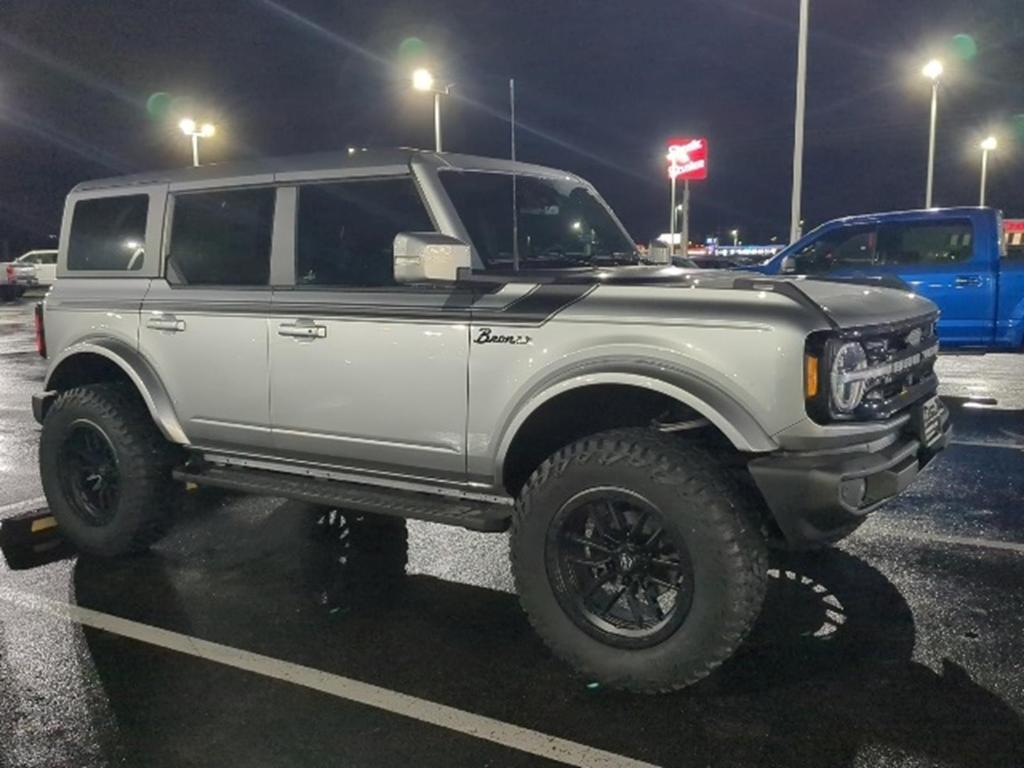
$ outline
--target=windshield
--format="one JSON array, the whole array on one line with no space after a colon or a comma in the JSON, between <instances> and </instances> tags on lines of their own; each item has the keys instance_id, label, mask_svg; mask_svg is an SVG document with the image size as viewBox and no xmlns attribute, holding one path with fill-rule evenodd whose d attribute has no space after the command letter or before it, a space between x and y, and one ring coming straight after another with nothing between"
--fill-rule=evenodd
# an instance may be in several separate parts
<instances>
[{"instance_id":1,"label":"windshield","mask_svg":"<svg viewBox=\"0 0 1024 768\"><path fill-rule=\"evenodd\" d=\"M611 263L634 264L639 261L635 246L599 199L586 187L573 180L520 175L514 178L517 220L519 268L523 269L554 268ZM504 173L441 171L440 178L487 269L504 270L514 268L513 239L513 175Z\"/></svg>"}]
</instances>

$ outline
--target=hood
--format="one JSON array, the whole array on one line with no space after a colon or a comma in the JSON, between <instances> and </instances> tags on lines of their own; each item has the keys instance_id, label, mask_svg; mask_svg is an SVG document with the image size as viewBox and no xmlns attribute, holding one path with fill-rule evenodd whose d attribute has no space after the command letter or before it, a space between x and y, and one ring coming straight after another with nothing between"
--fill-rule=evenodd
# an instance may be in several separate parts
<instances>
[{"instance_id":1,"label":"hood","mask_svg":"<svg viewBox=\"0 0 1024 768\"><path fill-rule=\"evenodd\" d=\"M840 327L855 327L903 322L938 313L938 307L931 301L908 290L844 281L819 280L798 277L778 280L792 284L815 303Z\"/></svg>"}]
</instances>

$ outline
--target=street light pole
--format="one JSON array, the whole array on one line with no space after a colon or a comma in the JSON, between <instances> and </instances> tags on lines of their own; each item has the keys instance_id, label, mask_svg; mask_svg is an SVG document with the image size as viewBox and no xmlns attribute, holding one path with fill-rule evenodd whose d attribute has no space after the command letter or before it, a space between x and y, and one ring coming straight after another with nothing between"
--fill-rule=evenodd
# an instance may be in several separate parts
<instances>
[{"instance_id":1,"label":"street light pole","mask_svg":"<svg viewBox=\"0 0 1024 768\"><path fill-rule=\"evenodd\" d=\"M442 152L441 98L442 95L448 95L452 87L451 82L442 87L437 87L432 73L428 69L421 68L412 72L412 85L415 90L432 92L433 96L435 152Z\"/></svg>"},{"instance_id":2,"label":"street light pole","mask_svg":"<svg viewBox=\"0 0 1024 768\"><path fill-rule=\"evenodd\" d=\"M802 170L804 135L807 53L808 22L809 12L809 0L800 0L798 42L798 50L793 160L791 210L790 242L795 242L800 235L802 184Z\"/></svg>"},{"instance_id":3,"label":"street light pole","mask_svg":"<svg viewBox=\"0 0 1024 768\"><path fill-rule=\"evenodd\" d=\"M939 79L943 71L943 66L940 61L932 59L923 68L921 73L932 80L930 115L928 160L925 203L925 208L931 208L933 195L934 161L936 134L937 110L937 95Z\"/></svg>"},{"instance_id":4,"label":"street light pole","mask_svg":"<svg viewBox=\"0 0 1024 768\"><path fill-rule=\"evenodd\" d=\"M201 125L197 125L196 121L190 118L184 118L178 124L181 131L191 139L192 161L193 167L199 167L199 138L211 138L216 132L215 126L209 123L204 123Z\"/></svg>"},{"instance_id":5,"label":"street light pole","mask_svg":"<svg viewBox=\"0 0 1024 768\"><path fill-rule=\"evenodd\" d=\"M669 253L670 257L675 256L675 242L676 220L677 213L676 208L676 176L672 174L671 181L670 208L670 230Z\"/></svg>"},{"instance_id":6,"label":"street light pole","mask_svg":"<svg viewBox=\"0 0 1024 768\"><path fill-rule=\"evenodd\" d=\"M441 95L439 91L435 91L433 95L434 107L434 121L435 143L435 151L439 153L442 151L442 135L441 120L440 97Z\"/></svg>"},{"instance_id":7,"label":"street light pole","mask_svg":"<svg viewBox=\"0 0 1024 768\"><path fill-rule=\"evenodd\" d=\"M690 185L689 179L685 179L684 183L682 209L681 243L682 253L682 257L688 257L689 228Z\"/></svg>"},{"instance_id":8,"label":"street light pole","mask_svg":"<svg viewBox=\"0 0 1024 768\"><path fill-rule=\"evenodd\" d=\"M980 193L979 206L985 206L986 181L987 173L987 163L988 153L997 148L997 141L994 136L989 136L981 142L980 146L982 150L981 172L980 183Z\"/></svg>"}]
</instances>

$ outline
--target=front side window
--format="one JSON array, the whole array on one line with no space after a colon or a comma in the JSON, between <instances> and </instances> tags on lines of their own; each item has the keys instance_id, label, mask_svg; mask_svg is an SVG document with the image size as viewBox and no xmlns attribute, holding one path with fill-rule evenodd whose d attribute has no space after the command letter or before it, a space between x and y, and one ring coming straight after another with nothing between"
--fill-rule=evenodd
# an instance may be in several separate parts
<instances>
[{"instance_id":1,"label":"front side window","mask_svg":"<svg viewBox=\"0 0 1024 768\"><path fill-rule=\"evenodd\" d=\"M128 195L80 200L74 205L68 248L67 267L69 271L133 271L143 268L144 247L149 200L148 195Z\"/></svg>"},{"instance_id":2,"label":"front side window","mask_svg":"<svg viewBox=\"0 0 1024 768\"><path fill-rule=\"evenodd\" d=\"M174 198L170 243L167 266L167 281L177 285L267 285L269 277L275 191L271 188L255 188L179 195Z\"/></svg>"},{"instance_id":3,"label":"front side window","mask_svg":"<svg viewBox=\"0 0 1024 768\"><path fill-rule=\"evenodd\" d=\"M838 269L855 268L867 269L877 264L876 243L876 230L871 226L866 227L839 228L825 234L805 246L793 256L792 272L804 275L826 274Z\"/></svg>"},{"instance_id":4,"label":"front side window","mask_svg":"<svg viewBox=\"0 0 1024 768\"><path fill-rule=\"evenodd\" d=\"M372 287L395 285L393 265L393 241L399 232L423 232L435 229L411 177L402 177L307 185L299 188L296 233L296 285L325 285Z\"/></svg>"},{"instance_id":5,"label":"front side window","mask_svg":"<svg viewBox=\"0 0 1024 768\"><path fill-rule=\"evenodd\" d=\"M882 227L879 236L879 256L887 265L904 266L920 265L927 267L946 264L953 264L970 260L972 253L972 230L970 221L959 222L917 222L906 224L889 224Z\"/></svg>"},{"instance_id":6,"label":"front side window","mask_svg":"<svg viewBox=\"0 0 1024 768\"><path fill-rule=\"evenodd\" d=\"M488 270L510 270L513 266L513 215L517 219L519 265L523 269L555 268L585 264L618 262L635 264L638 260L635 245L601 202L588 188L573 180L523 175L515 175L515 211L513 211L513 175L501 173L441 171L439 176L472 240L477 252Z\"/></svg>"}]
</instances>

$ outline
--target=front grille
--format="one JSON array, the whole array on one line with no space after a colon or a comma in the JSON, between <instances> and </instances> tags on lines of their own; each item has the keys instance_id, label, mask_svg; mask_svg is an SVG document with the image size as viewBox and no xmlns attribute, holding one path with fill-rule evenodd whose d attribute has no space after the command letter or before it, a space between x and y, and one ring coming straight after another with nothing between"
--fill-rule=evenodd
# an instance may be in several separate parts
<instances>
[{"instance_id":1,"label":"front grille","mask_svg":"<svg viewBox=\"0 0 1024 768\"><path fill-rule=\"evenodd\" d=\"M855 417L865 419L888 419L937 389L937 379L933 370L938 348L934 319L929 319L864 334L860 339L867 353L868 363L866 370L856 372L856 376L866 382L866 392L862 403L855 412Z\"/></svg>"}]
</instances>

